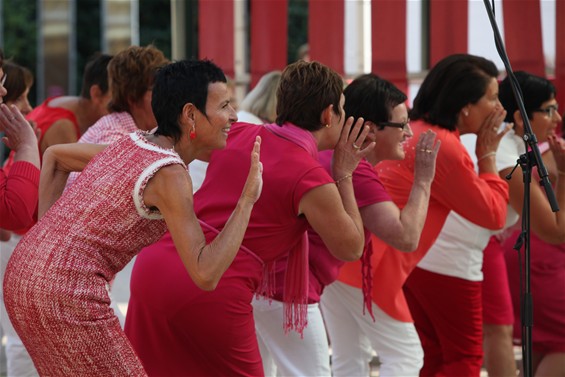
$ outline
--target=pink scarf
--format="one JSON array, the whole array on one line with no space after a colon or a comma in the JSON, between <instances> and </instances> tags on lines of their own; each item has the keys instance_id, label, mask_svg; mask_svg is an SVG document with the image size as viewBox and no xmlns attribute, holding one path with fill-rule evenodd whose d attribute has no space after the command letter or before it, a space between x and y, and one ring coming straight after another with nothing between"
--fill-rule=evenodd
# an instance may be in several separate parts
<instances>
[{"instance_id":1,"label":"pink scarf","mask_svg":"<svg viewBox=\"0 0 565 377\"><path fill-rule=\"evenodd\" d=\"M309 247L307 231L305 231L298 242L293 246L289 253L284 285L283 302L284 309L283 324L286 333L287 331L294 330L303 336L303 331L307 323L307 307L308 303L309 271L308 253ZM267 124L263 126L276 135L289 141L294 143L307 151L311 156L317 160L319 159L318 155L317 142L311 133L290 123L286 123L281 126L274 124ZM268 297L270 292L260 292ZM267 272L268 275L272 278L272 273ZM264 284L263 287L267 287L270 284ZM272 266L267 270L273 270Z\"/></svg>"}]
</instances>

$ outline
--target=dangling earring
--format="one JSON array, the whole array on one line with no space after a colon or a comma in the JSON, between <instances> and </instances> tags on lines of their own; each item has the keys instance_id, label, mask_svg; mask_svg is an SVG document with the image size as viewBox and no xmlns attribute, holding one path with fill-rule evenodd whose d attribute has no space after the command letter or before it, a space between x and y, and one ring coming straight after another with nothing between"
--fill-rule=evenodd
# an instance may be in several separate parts
<instances>
[{"instance_id":1,"label":"dangling earring","mask_svg":"<svg viewBox=\"0 0 565 377\"><path fill-rule=\"evenodd\" d=\"M195 129L195 125L193 124L192 128L189 134L190 139L193 140L195 139L197 135Z\"/></svg>"}]
</instances>

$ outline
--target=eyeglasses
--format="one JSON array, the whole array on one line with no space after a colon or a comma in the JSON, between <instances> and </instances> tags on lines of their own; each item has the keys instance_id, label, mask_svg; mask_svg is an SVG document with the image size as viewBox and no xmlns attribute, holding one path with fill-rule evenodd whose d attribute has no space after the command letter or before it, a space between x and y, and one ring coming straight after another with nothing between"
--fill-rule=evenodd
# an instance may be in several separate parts
<instances>
[{"instance_id":1,"label":"eyeglasses","mask_svg":"<svg viewBox=\"0 0 565 377\"><path fill-rule=\"evenodd\" d=\"M534 112L542 112L546 114L549 118L553 118L557 113L558 115L558 105L550 105L545 108L540 108L532 110Z\"/></svg>"},{"instance_id":2,"label":"eyeglasses","mask_svg":"<svg viewBox=\"0 0 565 377\"><path fill-rule=\"evenodd\" d=\"M392 127L401 129L405 132L409 132L410 130L410 119L408 119L404 122L400 122L402 123L396 122L379 122L378 125L381 130L385 127Z\"/></svg>"},{"instance_id":3,"label":"eyeglasses","mask_svg":"<svg viewBox=\"0 0 565 377\"><path fill-rule=\"evenodd\" d=\"M4 86L5 83L8 75L7 74L6 72L0 81L0 85Z\"/></svg>"}]
</instances>

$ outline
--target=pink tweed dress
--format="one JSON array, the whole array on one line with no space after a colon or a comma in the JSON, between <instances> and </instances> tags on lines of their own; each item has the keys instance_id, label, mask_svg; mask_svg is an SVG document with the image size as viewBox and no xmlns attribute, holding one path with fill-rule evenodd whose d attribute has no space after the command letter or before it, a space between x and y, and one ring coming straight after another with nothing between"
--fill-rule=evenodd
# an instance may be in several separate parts
<instances>
[{"instance_id":1,"label":"pink tweed dress","mask_svg":"<svg viewBox=\"0 0 565 377\"><path fill-rule=\"evenodd\" d=\"M129 134L112 145L93 159L70 189L57 201L36 226L31 229L17 246L8 264L4 282L4 295L6 307L13 324L30 354L41 376L144 376L146 373L121 328L118 320L109 305L108 282L144 247L158 240L166 230L166 224L159 212L144 206L142 193L148 181L162 167L173 164L185 165L177 153L147 142L142 132Z\"/></svg>"}]
</instances>

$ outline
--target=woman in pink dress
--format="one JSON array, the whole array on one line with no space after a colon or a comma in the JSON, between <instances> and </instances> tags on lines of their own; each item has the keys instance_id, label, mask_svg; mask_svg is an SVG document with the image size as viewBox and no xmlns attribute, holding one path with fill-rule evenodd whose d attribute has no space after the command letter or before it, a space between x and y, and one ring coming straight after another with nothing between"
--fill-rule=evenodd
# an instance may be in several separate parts
<instances>
[{"instance_id":1,"label":"woman in pink dress","mask_svg":"<svg viewBox=\"0 0 565 377\"><path fill-rule=\"evenodd\" d=\"M239 253L220 281L214 292L202 292L180 268L181 264L169 235L145 250L138 257L132 273L131 294L126 320L125 330L148 373L157 376L189 375L200 376L262 376L263 370L256 338L251 303L254 293L269 294L274 286L274 261L288 255L288 267L284 282L285 328L301 332L306 324L308 285L308 260L306 231L309 223L319 234L332 254L341 259L354 260L360 258L364 245L363 226L353 191L352 174L361 159L374 148L374 143L361 147L369 128L362 129L363 118L356 122L350 135L353 118L345 120L343 82L339 75L321 63L300 61L289 65L283 72L277 93L277 123L267 125L237 124L232 127L226 149L213 152L203 185L195 195L195 209L207 237L211 238L224 227L230 215L228 208L233 207L237 201L232 188L242 184L248 163L241 156L247 145L258 136L262 138L264 184L261 197L255 206ZM326 171L318 160L318 151L335 148L331 174Z\"/></svg>"},{"instance_id":2,"label":"woman in pink dress","mask_svg":"<svg viewBox=\"0 0 565 377\"><path fill-rule=\"evenodd\" d=\"M191 182L185 166L195 158L205 158L209 151L224 147L231 124L236 120L235 110L230 106L225 76L219 68L209 61L181 61L160 70L155 78L152 105L159 126L154 133L137 132L128 135L107 147L81 144L55 146L46 152L40 187L41 202L39 213L41 219L20 242L9 262L4 283L5 304L12 323L29 352L40 375L67 376L142 376L146 374L111 308L107 289L108 283L141 248L158 240L168 228L175 240L185 268L200 289L212 289L238 251L252 209L261 192L262 182L259 158L260 138L253 139L245 146L246 152L242 159L248 159L249 150L253 148L249 175L232 188L241 193L230 211L230 217L221 232L206 240L194 214ZM69 170L80 169L91 156L104 149L92 159L76 182L52 207L48 207L62 192Z\"/></svg>"}]
</instances>

